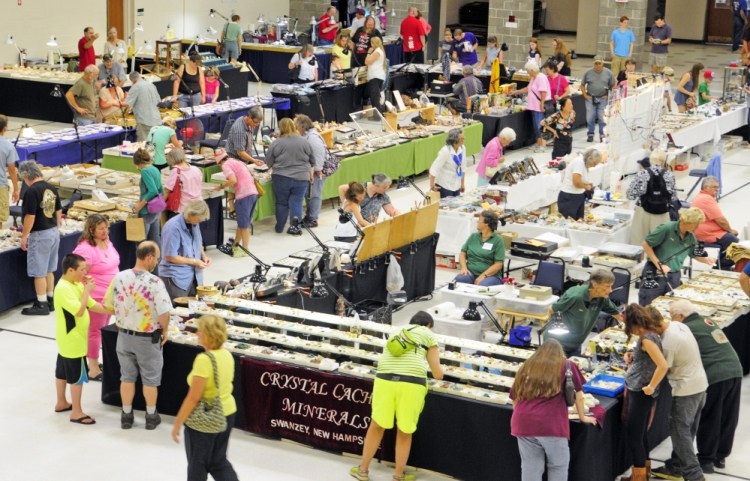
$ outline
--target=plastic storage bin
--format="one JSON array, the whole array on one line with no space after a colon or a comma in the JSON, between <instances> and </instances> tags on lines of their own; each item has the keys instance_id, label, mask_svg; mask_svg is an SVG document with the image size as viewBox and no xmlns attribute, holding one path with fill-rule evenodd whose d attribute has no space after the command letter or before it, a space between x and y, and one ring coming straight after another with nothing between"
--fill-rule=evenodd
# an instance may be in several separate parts
<instances>
[{"instance_id":1,"label":"plastic storage bin","mask_svg":"<svg viewBox=\"0 0 750 481\"><path fill-rule=\"evenodd\" d=\"M615 397L625 390L625 379L618 377L601 374L595 377L583 386L584 392L609 397ZM611 390L593 386L592 384L598 381L615 382L619 384L618 388Z\"/></svg>"}]
</instances>

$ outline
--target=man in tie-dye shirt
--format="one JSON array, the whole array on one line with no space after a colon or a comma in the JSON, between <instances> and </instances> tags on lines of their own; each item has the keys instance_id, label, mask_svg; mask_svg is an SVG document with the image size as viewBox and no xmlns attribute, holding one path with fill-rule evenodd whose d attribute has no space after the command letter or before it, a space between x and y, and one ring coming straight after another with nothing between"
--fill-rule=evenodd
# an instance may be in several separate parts
<instances>
[{"instance_id":1,"label":"man in tie-dye shirt","mask_svg":"<svg viewBox=\"0 0 750 481\"><path fill-rule=\"evenodd\" d=\"M137 260L134 268L120 272L113 280L104 298L104 305L114 309L117 325L119 329L116 350L121 369L121 386L120 391L122 400L121 429L130 429L134 422L132 403L135 392L135 381L140 373L143 385L143 394L146 401L145 427L149 430L155 429L162 420L156 410L157 394L160 383L163 363L162 346L166 341L170 313L172 306L167 290L162 280L151 273L160 260L160 249L156 243L149 241L139 243L136 253Z\"/></svg>"}]
</instances>

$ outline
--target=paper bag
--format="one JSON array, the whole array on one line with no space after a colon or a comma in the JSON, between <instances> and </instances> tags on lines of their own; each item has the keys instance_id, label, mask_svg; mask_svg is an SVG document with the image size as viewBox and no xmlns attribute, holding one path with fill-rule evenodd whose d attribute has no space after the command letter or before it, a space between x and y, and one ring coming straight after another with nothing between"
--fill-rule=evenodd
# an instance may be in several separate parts
<instances>
[{"instance_id":1,"label":"paper bag","mask_svg":"<svg viewBox=\"0 0 750 481\"><path fill-rule=\"evenodd\" d=\"M126 239L129 241L139 242L146 239L145 224L143 218L127 218L126 221Z\"/></svg>"}]
</instances>

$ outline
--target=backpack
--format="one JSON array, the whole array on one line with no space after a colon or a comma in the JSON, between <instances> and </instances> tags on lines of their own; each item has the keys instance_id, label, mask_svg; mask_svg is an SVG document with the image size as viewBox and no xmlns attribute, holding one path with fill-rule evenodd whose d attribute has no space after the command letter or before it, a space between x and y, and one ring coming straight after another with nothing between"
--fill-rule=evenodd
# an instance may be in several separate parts
<instances>
[{"instance_id":1,"label":"backpack","mask_svg":"<svg viewBox=\"0 0 750 481\"><path fill-rule=\"evenodd\" d=\"M411 331L420 326L414 325L409 327L405 327L398 333L388 339L386 346L390 353L395 357L400 357L413 348L416 354L418 348L428 349L427 347L419 343L414 335Z\"/></svg>"},{"instance_id":2,"label":"backpack","mask_svg":"<svg viewBox=\"0 0 750 481\"><path fill-rule=\"evenodd\" d=\"M664 178L664 173L663 169L657 176L650 167L648 170L649 178L646 193L640 199L641 206L645 212L652 214L663 214L668 212L671 199L671 195L667 188Z\"/></svg>"}]
</instances>

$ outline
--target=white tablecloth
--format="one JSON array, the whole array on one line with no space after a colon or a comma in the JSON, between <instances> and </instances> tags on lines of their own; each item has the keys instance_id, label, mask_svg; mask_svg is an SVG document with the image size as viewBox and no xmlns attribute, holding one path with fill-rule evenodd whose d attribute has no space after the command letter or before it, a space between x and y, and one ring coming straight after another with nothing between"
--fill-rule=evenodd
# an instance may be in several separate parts
<instances>
[{"instance_id":1,"label":"white tablecloth","mask_svg":"<svg viewBox=\"0 0 750 481\"><path fill-rule=\"evenodd\" d=\"M678 130L671 132L672 138L676 146L680 147L684 151L706 142L711 142L716 143L720 140L721 135L741 127L747 123L747 106L740 106L727 113L723 113L721 116L708 118L700 122Z\"/></svg>"}]
</instances>

